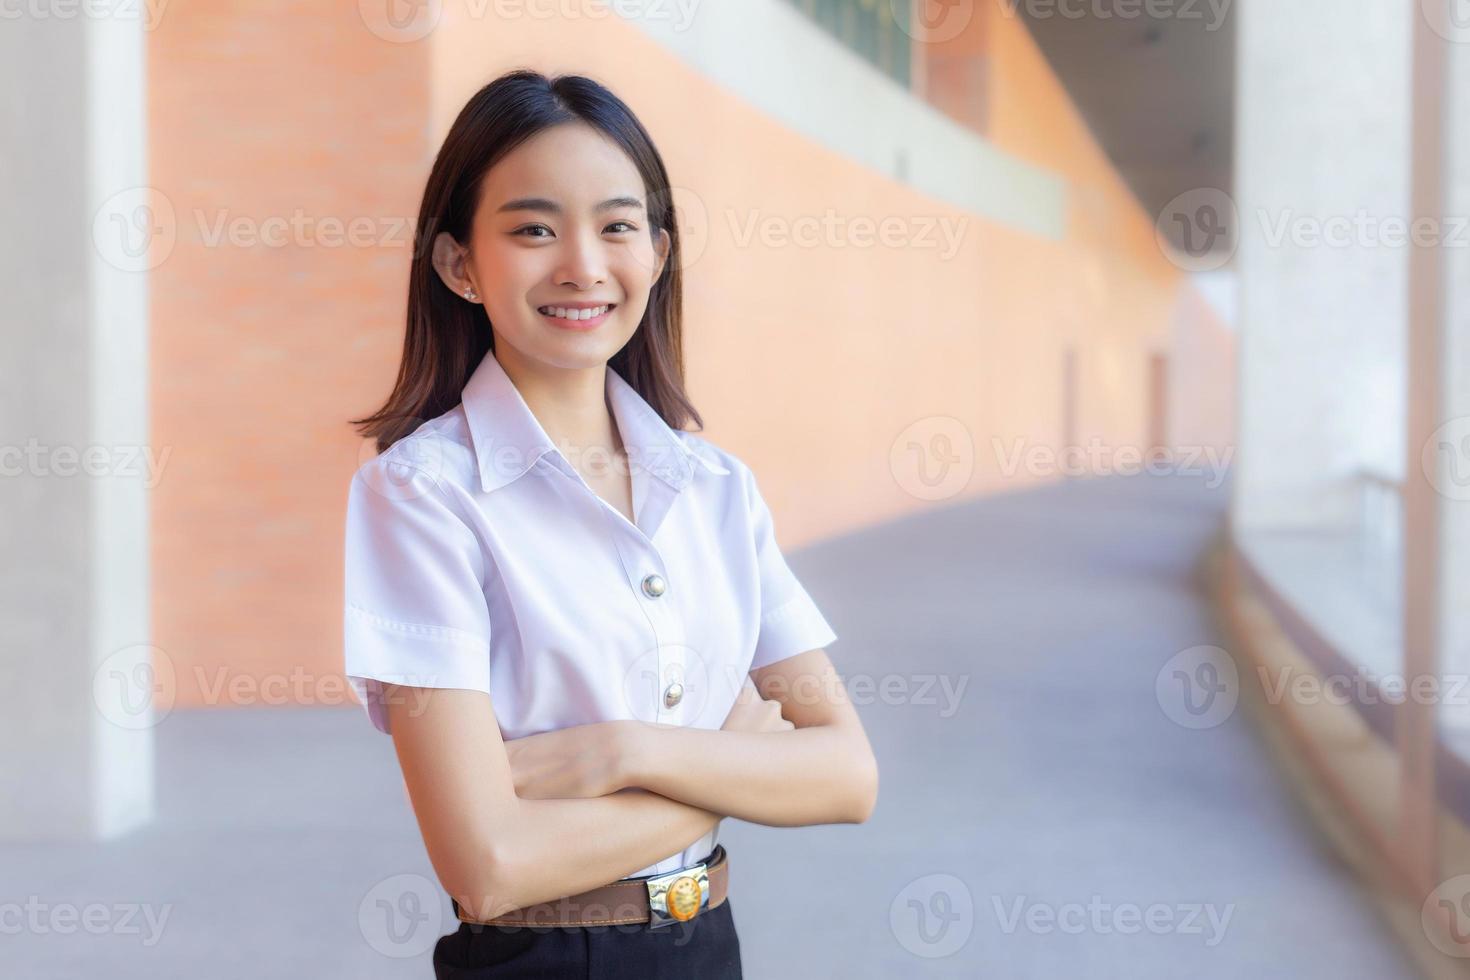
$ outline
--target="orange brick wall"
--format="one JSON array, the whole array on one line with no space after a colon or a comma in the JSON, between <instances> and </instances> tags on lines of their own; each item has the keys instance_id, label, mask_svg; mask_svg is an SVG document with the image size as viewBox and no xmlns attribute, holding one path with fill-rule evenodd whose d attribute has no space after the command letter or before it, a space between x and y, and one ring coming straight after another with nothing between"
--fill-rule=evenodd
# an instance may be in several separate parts
<instances>
[{"instance_id":1,"label":"orange brick wall","mask_svg":"<svg viewBox=\"0 0 1470 980\"><path fill-rule=\"evenodd\" d=\"M149 39L151 183L171 201L181 233L153 280L153 434L173 454L153 501L156 642L178 674L179 704L261 704L267 678L296 701L340 703L341 534L347 484L363 450L346 420L375 409L391 385L401 344L409 237L430 160L453 114L475 88L512 66L581 71L610 84L646 121L679 184L707 219L691 236L704 250L686 273L691 393L708 423L706 433L757 469L787 549L937 504L916 494L893 463L901 434L931 435L953 418L968 441L973 475L941 504L1046 478L1001 472L992 437L1058 447L1062 432L1064 351L1079 350L1079 433L1137 445L1146 440L1148 352L1167 346L1180 277L1162 262L1139 215L1018 24L993 24L991 134L1005 148L1065 175L1075 188L1068 237L1050 242L983 221L830 152L764 115L619 19L490 21L449 2L439 27L420 42L391 44L365 29L353 5L174 1ZM922 216L970 223L955 256L920 248L772 248L738 242L735 230L752 216L784 223L831 209L848 216ZM374 238L359 248L325 245L326 226L274 246L208 238L220 214L262 231L270 218L366 223ZM238 698L209 693L230 681L242 684Z\"/></svg>"}]
</instances>

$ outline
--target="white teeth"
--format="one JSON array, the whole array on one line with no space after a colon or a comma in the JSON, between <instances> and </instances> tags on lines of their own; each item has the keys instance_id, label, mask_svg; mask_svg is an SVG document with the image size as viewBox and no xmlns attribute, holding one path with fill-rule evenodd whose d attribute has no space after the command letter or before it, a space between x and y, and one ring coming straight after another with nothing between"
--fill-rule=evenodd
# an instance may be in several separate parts
<instances>
[{"instance_id":1,"label":"white teeth","mask_svg":"<svg viewBox=\"0 0 1470 980\"><path fill-rule=\"evenodd\" d=\"M610 305L604 305L599 307L579 310L562 308L543 307L539 308L539 312L560 318L575 320L581 320L590 319L601 315L610 309Z\"/></svg>"}]
</instances>

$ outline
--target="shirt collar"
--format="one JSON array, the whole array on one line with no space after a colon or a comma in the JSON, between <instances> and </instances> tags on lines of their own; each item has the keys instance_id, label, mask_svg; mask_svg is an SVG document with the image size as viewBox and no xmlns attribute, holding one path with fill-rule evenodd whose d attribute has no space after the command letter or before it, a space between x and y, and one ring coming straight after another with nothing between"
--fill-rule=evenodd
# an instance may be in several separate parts
<instances>
[{"instance_id":1,"label":"shirt collar","mask_svg":"<svg viewBox=\"0 0 1470 980\"><path fill-rule=\"evenodd\" d=\"M487 352L463 388L462 401L472 439L482 490L490 492L513 481L532 468L542 456L550 453L557 467L570 476L579 476L540 424L492 352ZM728 475L731 471L702 452L692 450L627 381L608 365L605 370L605 388L631 467L643 466L678 491L692 479L696 461L717 474Z\"/></svg>"}]
</instances>

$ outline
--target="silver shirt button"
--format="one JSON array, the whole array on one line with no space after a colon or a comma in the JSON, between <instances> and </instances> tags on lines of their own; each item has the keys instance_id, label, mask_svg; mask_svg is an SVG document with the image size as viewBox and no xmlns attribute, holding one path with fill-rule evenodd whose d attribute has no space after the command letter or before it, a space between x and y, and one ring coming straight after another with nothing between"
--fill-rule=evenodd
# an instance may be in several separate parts
<instances>
[{"instance_id":1,"label":"silver shirt button","mask_svg":"<svg viewBox=\"0 0 1470 980\"><path fill-rule=\"evenodd\" d=\"M647 596L655 598L660 596L666 591L666 584L663 578L655 573L645 577L642 582L642 587L643 591Z\"/></svg>"},{"instance_id":2,"label":"silver shirt button","mask_svg":"<svg viewBox=\"0 0 1470 980\"><path fill-rule=\"evenodd\" d=\"M665 706L670 708L674 707L682 700L683 692L683 688L681 683L675 681L668 686L664 693L664 702Z\"/></svg>"}]
</instances>

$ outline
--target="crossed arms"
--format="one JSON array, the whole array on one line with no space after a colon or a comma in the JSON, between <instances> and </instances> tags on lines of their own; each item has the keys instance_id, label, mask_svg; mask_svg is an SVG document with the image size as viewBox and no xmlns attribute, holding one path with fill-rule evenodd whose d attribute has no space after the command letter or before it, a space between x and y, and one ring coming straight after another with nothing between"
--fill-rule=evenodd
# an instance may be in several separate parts
<instances>
[{"instance_id":1,"label":"crossed arms","mask_svg":"<svg viewBox=\"0 0 1470 980\"><path fill-rule=\"evenodd\" d=\"M490 917L524 906L575 894L636 872L703 837L724 815L776 827L865 822L876 804L878 769L864 730L825 651L818 648L756 669L720 731L622 721L581 725L505 742L485 692L386 686L390 728L410 799L431 861L444 888L476 916Z\"/></svg>"}]
</instances>

